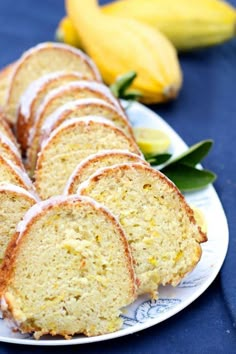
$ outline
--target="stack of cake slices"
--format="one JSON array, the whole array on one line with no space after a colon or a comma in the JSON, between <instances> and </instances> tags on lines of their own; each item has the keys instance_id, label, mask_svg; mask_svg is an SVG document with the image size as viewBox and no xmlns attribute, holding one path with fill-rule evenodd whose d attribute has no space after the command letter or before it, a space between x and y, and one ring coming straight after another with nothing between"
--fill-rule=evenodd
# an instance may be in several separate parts
<instances>
[{"instance_id":1,"label":"stack of cake slices","mask_svg":"<svg viewBox=\"0 0 236 354\"><path fill-rule=\"evenodd\" d=\"M33 333L37 339L46 334L61 335L67 338L79 333L91 336L117 331L122 327L121 311L140 295L147 294L157 298L159 285L177 285L197 264L201 257L201 243L207 241L207 236L196 223L193 212L176 186L161 173L152 168L144 159L136 143L130 122L120 103L102 81L97 68L90 58L79 50L63 44L53 43L42 43L24 53L16 62L0 73L0 103L3 107L0 114L0 220L1 224L0 241L0 292L2 314L12 323L14 328L23 333Z\"/></svg>"}]
</instances>

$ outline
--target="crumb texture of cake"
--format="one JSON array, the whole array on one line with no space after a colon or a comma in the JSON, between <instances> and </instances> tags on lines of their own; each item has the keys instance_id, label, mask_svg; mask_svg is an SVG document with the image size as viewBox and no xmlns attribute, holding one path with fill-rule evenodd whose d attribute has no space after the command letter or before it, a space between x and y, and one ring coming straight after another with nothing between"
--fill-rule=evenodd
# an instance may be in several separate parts
<instances>
[{"instance_id":1,"label":"crumb texture of cake","mask_svg":"<svg viewBox=\"0 0 236 354\"><path fill-rule=\"evenodd\" d=\"M17 112L16 133L17 139L21 146L23 152L26 152L30 131L32 129L37 111L44 98L50 91L63 85L70 82L81 80L87 80L86 75L82 75L82 74L78 72L62 71L54 72L44 75L31 83L21 97L19 107Z\"/></svg>"},{"instance_id":2,"label":"crumb texture of cake","mask_svg":"<svg viewBox=\"0 0 236 354\"><path fill-rule=\"evenodd\" d=\"M118 149L127 150L136 154L140 155L140 152L135 142L124 134L121 130L116 127L108 120L100 117L89 116L82 118L76 118L66 121L53 131L50 137L42 148L38 158L35 174L35 186L37 191L42 199L46 199L52 196L62 194L69 178L75 168L84 158L101 150L112 149Z\"/></svg>"},{"instance_id":3,"label":"crumb texture of cake","mask_svg":"<svg viewBox=\"0 0 236 354\"><path fill-rule=\"evenodd\" d=\"M78 194L90 196L108 208L117 217L125 232L132 251L137 276L140 281L139 294L155 291L160 284L165 285L169 284L176 286L186 274L192 270L200 260L202 251L199 242L206 241L206 235L201 232L195 222L192 209L187 204L184 198L172 182L159 172L142 164L133 163L118 165L100 169L81 185L78 190Z\"/></svg>"},{"instance_id":4,"label":"crumb texture of cake","mask_svg":"<svg viewBox=\"0 0 236 354\"><path fill-rule=\"evenodd\" d=\"M136 281L131 256L126 238L119 224L109 211L91 199L77 196L55 198L39 203L31 208L19 225L18 229L19 233L6 249L7 256L2 265L0 280L1 304L4 316L18 324L18 329L22 332L33 332L36 339L45 334L61 335L67 338L77 333L82 333L88 336L104 334L116 331L122 327L121 309L135 300L136 296Z\"/></svg>"},{"instance_id":5,"label":"crumb texture of cake","mask_svg":"<svg viewBox=\"0 0 236 354\"><path fill-rule=\"evenodd\" d=\"M72 194L76 194L78 189L79 185L90 177L94 173L101 168L124 163L142 163L148 165L148 163L141 157L137 155L127 151L123 150L105 150L89 156L83 160L81 162L75 169L71 175L66 185L64 192L65 195Z\"/></svg>"},{"instance_id":6,"label":"crumb texture of cake","mask_svg":"<svg viewBox=\"0 0 236 354\"><path fill-rule=\"evenodd\" d=\"M14 67L11 77L7 94L5 109L8 118L11 123L16 123L17 111L20 98L31 82L36 80L43 75L52 72L64 70L81 72L83 74L94 80L101 80L100 75L95 65L90 58L81 51L65 44L49 42L42 43L32 48L25 52Z\"/></svg>"},{"instance_id":7,"label":"crumb texture of cake","mask_svg":"<svg viewBox=\"0 0 236 354\"><path fill-rule=\"evenodd\" d=\"M101 99L95 98L85 98L80 100L71 101L61 106L54 111L51 115L47 117L42 126L41 131L41 137L40 141L47 139L52 131L56 128L62 123L70 118L79 117L90 115L101 116L112 121L115 125L124 131L127 135L135 140L131 125L126 115L118 110L113 106L109 103Z\"/></svg>"},{"instance_id":8,"label":"crumb texture of cake","mask_svg":"<svg viewBox=\"0 0 236 354\"><path fill-rule=\"evenodd\" d=\"M42 127L47 117L64 104L71 101L83 98L93 98L91 97L99 98L104 100L112 105L122 113L123 112L119 103L117 99L112 95L110 90L104 85L100 83L92 81L78 81L76 82L68 83L48 93L39 108L37 114L35 118L35 122L31 130L28 142L29 149L27 151L27 164L29 167L31 176L36 164L37 154L40 148L40 140Z\"/></svg>"},{"instance_id":9,"label":"crumb texture of cake","mask_svg":"<svg viewBox=\"0 0 236 354\"><path fill-rule=\"evenodd\" d=\"M24 189L20 187L10 184L0 184L0 239L0 263L2 262L6 248L12 237L16 231L17 224L21 221L28 209L40 200L35 197L35 196Z\"/></svg>"}]
</instances>

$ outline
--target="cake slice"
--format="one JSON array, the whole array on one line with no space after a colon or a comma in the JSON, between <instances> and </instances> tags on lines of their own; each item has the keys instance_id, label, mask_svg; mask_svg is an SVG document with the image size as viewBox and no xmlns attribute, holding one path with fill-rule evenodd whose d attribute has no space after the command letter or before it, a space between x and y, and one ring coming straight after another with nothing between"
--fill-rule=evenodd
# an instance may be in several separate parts
<instances>
[{"instance_id":1,"label":"cake slice","mask_svg":"<svg viewBox=\"0 0 236 354\"><path fill-rule=\"evenodd\" d=\"M58 71L60 72L54 72L44 75L38 79L32 82L26 90L21 97L17 114L16 131L17 139L21 146L23 152L25 152L27 148L27 144L30 131L32 129L37 111L44 98L50 91L63 85L70 82L81 80L85 80L86 76L78 72Z\"/></svg>"},{"instance_id":2,"label":"cake slice","mask_svg":"<svg viewBox=\"0 0 236 354\"><path fill-rule=\"evenodd\" d=\"M11 319L20 332L33 332L36 339L45 334L61 335L67 338L77 333L82 333L89 336L104 334L118 330L122 324L122 320L119 316L123 307L133 302L136 297L136 287L131 255L126 238L119 224L109 211L89 198L74 196L70 197L57 197L37 204L30 209L18 227L18 232L7 249L6 256L3 263L0 279L1 307L4 317Z\"/></svg>"},{"instance_id":3,"label":"cake slice","mask_svg":"<svg viewBox=\"0 0 236 354\"><path fill-rule=\"evenodd\" d=\"M104 85L100 83L95 82L83 81L79 81L66 84L63 86L50 92L45 98L43 102L40 106L37 115L35 119L35 123L32 128L28 143L29 148L27 151L27 164L31 174L35 167L37 155L37 153L39 150L39 143L41 134L41 130L46 118L62 105L68 102L78 99L91 97L99 98L104 100L112 105L122 113L124 113L117 99L113 96L108 88Z\"/></svg>"},{"instance_id":4,"label":"cake slice","mask_svg":"<svg viewBox=\"0 0 236 354\"><path fill-rule=\"evenodd\" d=\"M65 70L81 72L91 79L96 80L100 80L100 75L95 65L90 58L81 51L80 50L65 44L48 42L46 43L42 43L32 48L25 52L14 67L10 82L6 100L6 105L5 109L8 118L11 123L15 123L17 110L20 98L31 82L36 80L43 75L52 72Z\"/></svg>"},{"instance_id":5,"label":"cake slice","mask_svg":"<svg viewBox=\"0 0 236 354\"><path fill-rule=\"evenodd\" d=\"M0 184L0 226L0 264L4 256L5 251L9 242L16 231L16 227L17 225L31 206L32 206L39 201L39 198L22 188L12 184Z\"/></svg>"},{"instance_id":6,"label":"cake slice","mask_svg":"<svg viewBox=\"0 0 236 354\"><path fill-rule=\"evenodd\" d=\"M40 152L37 163L37 167L35 173L35 183L36 189L42 199L46 199L52 196L62 194L64 190L67 181L77 165L86 157L101 150L108 149L121 149L130 151L137 154L141 154L135 142L124 134L121 130L116 127L109 121L100 117L87 116L83 118L76 118L66 121L54 130Z\"/></svg>"},{"instance_id":7,"label":"cake slice","mask_svg":"<svg viewBox=\"0 0 236 354\"><path fill-rule=\"evenodd\" d=\"M119 128L123 130L126 134L133 139L135 140L131 125L129 121L124 113L119 111L113 106L109 103L103 100L96 98L83 98L75 101L71 101L61 106L57 109L49 116L47 117L42 126L41 131L41 135L40 142L48 138L51 132L63 122L71 118L84 116L89 115L101 116L110 120Z\"/></svg>"},{"instance_id":8,"label":"cake slice","mask_svg":"<svg viewBox=\"0 0 236 354\"><path fill-rule=\"evenodd\" d=\"M128 163L142 163L148 165L148 163L141 157L136 154L123 150L117 150L105 150L89 156L83 160L78 165L73 172L67 182L64 192L65 195L76 194L78 189L79 185L90 177L94 173L99 169L105 167L112 166L117 164Z\"/></svg>"},{"instance_id":9,"label":"cake slice","mask_svg":"<svg viewBox=\"0 0 236 354\"><path fill-rule=\"evenodd\" d=\"M17 166L18 166L23 169L25 169L24 168L20 153L18 149L14 143L4 134L0 132L0 155L5 158L8 159Z\"/></svg>"},{"instance_id":10,"label":"cake slice","mask_svg":"<svg viewBox=\"0 0 236 354\"><path fill-rule=\"evenodd\" d=\"M14 184L27 190L32 192L35 190L33 185L26 172L21 168L20 168L14 164L9 160L6 159L0 155L0 184L2 184L9 183Z\"/></svg>"},{"instance_id":11,"label":"cake slice","mask_svg":"<svg viewBox=\"0 0 236 354\"><path fill-rule=\"evenodd\" d=\"M133 163L129 164L122 164L101 169L94 174L79 187L78 194L90 196L108 208L119 220L125 232L132 251L137 276L140 281L139 294L147 293L154 293L159 285L165 285L169 284L176 286L186 274L194 268L200 259L201 255L201 249L200 242L206 241L206 236L196 224L192 210L186 202L183 196L172 182L160 172L143 164Z\"/></svg>"}]
</instances>

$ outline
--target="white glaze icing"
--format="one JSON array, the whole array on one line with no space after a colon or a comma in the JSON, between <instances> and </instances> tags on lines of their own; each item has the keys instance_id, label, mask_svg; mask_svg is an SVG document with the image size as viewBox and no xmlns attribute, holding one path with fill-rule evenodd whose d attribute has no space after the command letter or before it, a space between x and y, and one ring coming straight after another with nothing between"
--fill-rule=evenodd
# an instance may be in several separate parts
<instances>
[{"instance_id":1,"label":"white glaze icing","mask_svg":"<svg viewBox=\"0 0 236 354\"><path fill-rule=\"evenodd\" d=\"M71 185L81 169L90 162L93 162L93 160L97 160L98 158L108 156L117 155L117 154L129 157L133 157L141 161L139 162L141 163L145 163L145 160L140 156L126 150L112 149L114 150L102 150L97 153L93 154L90 155L81 161L74 170L69 178L67 182L63 193L64 195L68 195L68 191Z\"/></svg>"},{"instance_id":2,"label":"white glaze icing","mask_svg":"<svg viewBox=\"0 0 236 354\"><path fill-rule=\"evenodd\" d=\"M77 194L82 195L83 191L87 189L94 178L96 178L102 174L103 172L115 169L119 167L120 168L122 168L122 166L127 166L133 168L134 170L136 166L142 166L142 167L146 166L142 163L135 163L129 162L131 163L127 163L115 164L111 166L105 167L100 168L85 181L81 183L77 190ZM148 168L152 169L149 165ZM146 169L147 167L147 166L145 167Z\"/></svg>"},{"instance_id":3,"label":"white glaze icing","mask_svg":"<svg viewBox=\"0 0 236 354\"><path fill-rule=\"evenodd\" d=\"M17 62L12 72L10 80L10 84L14 79L15 75L18 70L18 69L27 58L32 55L37 54L37 52L45 48L52 47L50 48L55 48L59 50L66 50L81 58L82 58L83 61L87 62L88 65L94 73L96 80L101 81L102 81L101 76L98 69L92 59L80 50L76 48L69 45L63 43L49 42L43 42L29 49L23 53L21 57ZM7 95L7 101L9 100L10 90L9 88Z\"/></svg>"},{"instance_id":4,"label":"white glaze icing","mask_svg":"<svg viewBox=\"0 0 236 354\"><path fill-rule=\"evenodd\" d=\"M104 107L116 112L117 112L117 109L113 106L107 102L101 99L97 98L82 98L77 100L71 101L65 104L60 107L49 116L48 117L45 121L42 127L42 134L44 134L48 136L52 130L55 124L66 111L73 110L77 108L79 108L85 105L95 105ZM119 110L118 114L129 124L129 122L127 118L124 113Z\"/></svg>"},{"instance_id":5,"label":"white glaze icing","mask_svg":"<svg viewBox=\"0 0 236 354\"><path fill-rule=\"evenodd\" d=\"M0 192L2 191L6 191L13 192L21 196L22 194L32 199L36 202L39 202L40 200L39 196L38 196L34 193L32 193L19 186L13 185L15 184L7 183L4 183L0 184Z\"/></svg>"},{"instance_id":6,"label":"white glaze icing","mask_svg":"<svg viewBox=\"0 0 236 354\"><path fill-rule=\"evenodd\" d=\"M16 146L4 133L0 132L0 142L1 140L3 144L7 145L12 152L20 159L21 159L20 153L17 147Z\"/></svg>"},{"instance_id":7,"label":"white glaze icing","mask_svg":"<svg viewBox=\"0 0 236 354\"><path fill-rule=\"evenodd\" d=\"M78 80L83 78L83 75L78 72L55 71L48 74L44 75L30 84L21 97L20 100L19 110L23 117L26 122L30 117L31 113L31 111L32 103L43 88L44 88L45 84L58 80L62 78L71 74L72 74L79 79Z\"/></svg>"},{"instance_id":8,"label":"white glaze icing","mask_svg":"<svg viewBox=\"0 0 236 354\"><path fill-rule=\"evenodd\" d=\"M107 125L111 126L116 129L121 131L119 128L115 127L115 125L109 120L103 117L97 116L86 116L82 117L75 117L63 122L63 123L54 130L53 130L48 139L44 140L41 145L41 151L49 144L50 144L51 141L59 132L68 127L75 124L79 124L83 123L85 125L89 125L90 122L98 123Z\"/></svg>"},{"instance_id":9,"label":"white glaze icing","mask_svg":"<svg viewBox=\"0 0 236 354\"><path fill-rule=\"evenodd\" d=\"M93 81L79 80L81 81L76 81L68 83L58 88L54 89L47 94L44 98L38 109L38 111L36 115L35 120L34 126L30 129L28 141L28 145L31 146L37 134L37 130L41 117L44 113L45 109L51 100L55 99L54 98L64 94L68 91L70 92L74 89L82 89L80 90L87 89L102 93L109 101L120 113L124 114L122 109L118 101L111 93L111 92L106 85Z\"/></svg>"},{"instance_id":10,"label":"white glaze icing","mask_svg":"<svg viewBox=\"0 0 236 354\"><path fill-rule=\"evenodd\" d=\"M55 196L48 199L35 204L27 211L22 220L17 226L17 232L19 232L19 234L16 243L18 243L22 236L24 232L27 228L29 224L32 220L42 212L46 210L48 207L52 207L58 205L65 202L72 203L78 201L89 203L95 207L95 209L100 210L100 209L104 210L109 214L115 218L117 222L118 222L117 218L104 206L99 203L90 197L77 195L73 195L67 196L62 195L58 196Z\"/></svg>"}]
</instances>

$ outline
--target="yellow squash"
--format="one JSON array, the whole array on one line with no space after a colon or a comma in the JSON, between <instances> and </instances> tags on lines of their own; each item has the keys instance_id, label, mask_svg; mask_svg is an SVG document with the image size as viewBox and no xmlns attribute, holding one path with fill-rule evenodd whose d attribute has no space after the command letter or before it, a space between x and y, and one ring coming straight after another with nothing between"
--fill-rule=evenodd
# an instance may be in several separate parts
<instances>
[{"instance_id":1,"label":"yellow squash","mask_svg":"<svg viewBox=\"0 0 236 354\"><path fill-rule=\"evenodd\" d=\"M223 1L217 0L119 0L105 6L103 8L104 13L118 17L124 17L133 18L156 28L163 32L172 42L178 50L185 50L218 44L234 37L236 29L236 13L234 8L230 5Z\"/></svg>"},{"instance_id":2,"label":"yellow squash","mask_svg":"<svg viewBox=\"0 0 236 354\"><path fill-rule=\"evenodd\" d=\"M177 96L182 83L182 75L175 49L166 37L152 27L132 19L126 19L109 16L103 14L95 0L67 0L66 5L67 13L77 31L83 47L95 62L100 70L104 80L108 84L113 83L118 76L132 70L137 73L137 77L133 83L132 88L140 91L142 95L141 100L146 103L164 102Z\"/></svg>"}]
</instances>

